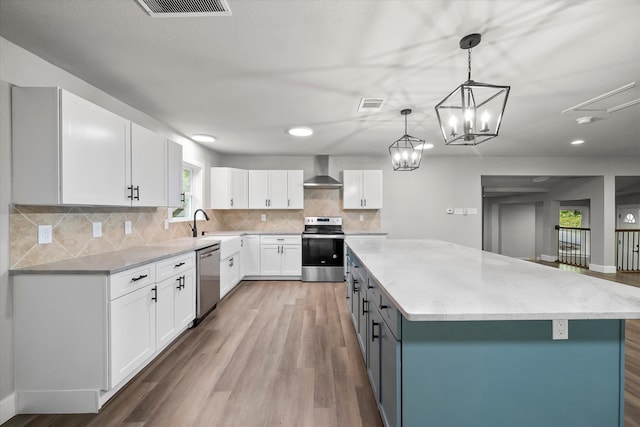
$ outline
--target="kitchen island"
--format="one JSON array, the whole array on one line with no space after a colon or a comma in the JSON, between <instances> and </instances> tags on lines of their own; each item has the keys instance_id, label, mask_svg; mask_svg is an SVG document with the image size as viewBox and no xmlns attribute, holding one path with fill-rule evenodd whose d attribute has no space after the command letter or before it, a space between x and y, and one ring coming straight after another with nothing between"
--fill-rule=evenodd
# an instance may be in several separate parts
<instances>
[{"instance_id":1,"label":"kitchen island","mask_svg":"<svg viewBox=\"0 0 640 427\"><path fill-rule=\"evenodd\" d=\"M623 426L624 390L624 319L640 318L640 289L559 270L450 243L432 240L397 240L349 241L348 250L347 300L378 406L386 426Z\"/></svg>"}]
</instances>

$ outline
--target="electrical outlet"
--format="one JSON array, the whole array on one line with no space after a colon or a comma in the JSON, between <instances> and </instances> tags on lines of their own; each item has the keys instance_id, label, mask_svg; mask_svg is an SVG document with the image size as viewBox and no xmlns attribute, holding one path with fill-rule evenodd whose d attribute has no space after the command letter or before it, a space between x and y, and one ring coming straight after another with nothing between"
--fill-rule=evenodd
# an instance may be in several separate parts
<instances>
[{"instance_id":1,"label":"electrical outlet","mask_svg":"<svg viewBox=\"0 0 640 427\"><path fill-rule=\"evenodd\" d=\"M132 233L132 222L130 221L125 221L124 224L124 234L127 235Z\"/></svg>"},{"instance_id":2,"label":"electrical outlet","mask_svg":"<svg viewBox=\"0 0 640 427\"><path fill-rule=\"evenodd\" d=\"M164 229L167 230L169 229L169 219L165 219L164 222Z\"/></svg>"},{"instance_id":3,"label":"electrical outlet","mask_svg":"<svg viewBox=\"0 0 640 427\"><path fill-rule=\"evenodd\" d=\"M39 225L38 228L38 244L48 244L52 243L52 225Z\"/></svg>"},{"instance_id":4,"label":"electrical outlet","mask_svg":"<svg viewBox=\"0 0 640 427\"><path fill-rule=\"evenodd\" d=\"M268 219L267 218L266 214L261 214L261 221L264 222Z\"/></svg>"},{"instance_id":5,"label":"electrical outlet","mask_svg":"<svg viewBox=\"0 0 640 427\"><path fill-rule=\"evenodd\" d=\"M560 319L558 320L552 320L552 340L568 340L568 319Z\"/></svg>"},{"instance_id":6,"label":"electrical outlet","mask_svg":"<svg viewBox=\"0 0 640 427\"><path fill-rule=\"evenodd\" d=\"M364 221L365 216L364 214L360 214L359 217L359 219L361 222Z\"/></svg>"},{"instance_id":7,"label":"electrical outlet","mask_svg":"<svg viewBox=\"0 0 640 427\"><path fill-rule=\"evenodd\" d=\"M96 223L92 223L92 233L94 238L97 238L102 236L102 223L100 222L94 222Z\"/></svg>"}]
</instances>

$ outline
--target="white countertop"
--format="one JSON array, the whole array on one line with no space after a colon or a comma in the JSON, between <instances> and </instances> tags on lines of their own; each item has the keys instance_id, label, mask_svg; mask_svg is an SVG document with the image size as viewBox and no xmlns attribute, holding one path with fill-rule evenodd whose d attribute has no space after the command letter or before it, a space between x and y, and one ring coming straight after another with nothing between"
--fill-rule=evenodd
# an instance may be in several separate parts
<instances>
[{"instance_id":1,"label":"white countertop","mask_svg":"<svg viewBox=\"0 0 640 427\"><path fill-rule=\"evenodd\" d=\"M348 244L385 293L408 320L417 321L593 319L623 319L640 318L640 288L634 287L529 262L438 240L402 240L398 239L374 240L349 240Z\"/></svg>"}]
</instances>

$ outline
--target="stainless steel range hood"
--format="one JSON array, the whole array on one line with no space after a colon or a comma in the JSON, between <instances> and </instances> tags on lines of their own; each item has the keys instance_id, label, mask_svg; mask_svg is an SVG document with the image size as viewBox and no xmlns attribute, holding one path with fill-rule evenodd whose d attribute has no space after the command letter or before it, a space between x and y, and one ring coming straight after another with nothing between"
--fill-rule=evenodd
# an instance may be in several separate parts
<instances>
[{"instance_id":1,"label":"stainless steel range hood","mask_svg":"<svg viewBox=\"0 0 640 427\"><path fill-rule=\"evenodd\" d=\"M307 188L330 189L338 189L342 188L343 184L329 175L329 155L319 155L315 157L315 170L316 175L304 182L304 187Z\"/></svg>"}]
</instances>

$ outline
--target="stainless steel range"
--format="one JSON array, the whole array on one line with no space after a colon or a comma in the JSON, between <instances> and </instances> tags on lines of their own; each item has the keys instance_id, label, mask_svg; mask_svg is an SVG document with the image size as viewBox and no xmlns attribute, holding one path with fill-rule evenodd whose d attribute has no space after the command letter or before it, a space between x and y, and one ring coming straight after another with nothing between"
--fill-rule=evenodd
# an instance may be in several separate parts
<instances>
[{"instance_id":1,"label":"stainless steel range","mask_svg":"<svg viewBox=\"0 0 640 427\"><path fill-rule=\"evenodd\" d=\"M305 217L305 229L302 235L302 281L315 282L325 281L332 282L340 282L344 280L344 233L342 229L342 217Z\"/></svg>"}]
</instances>

